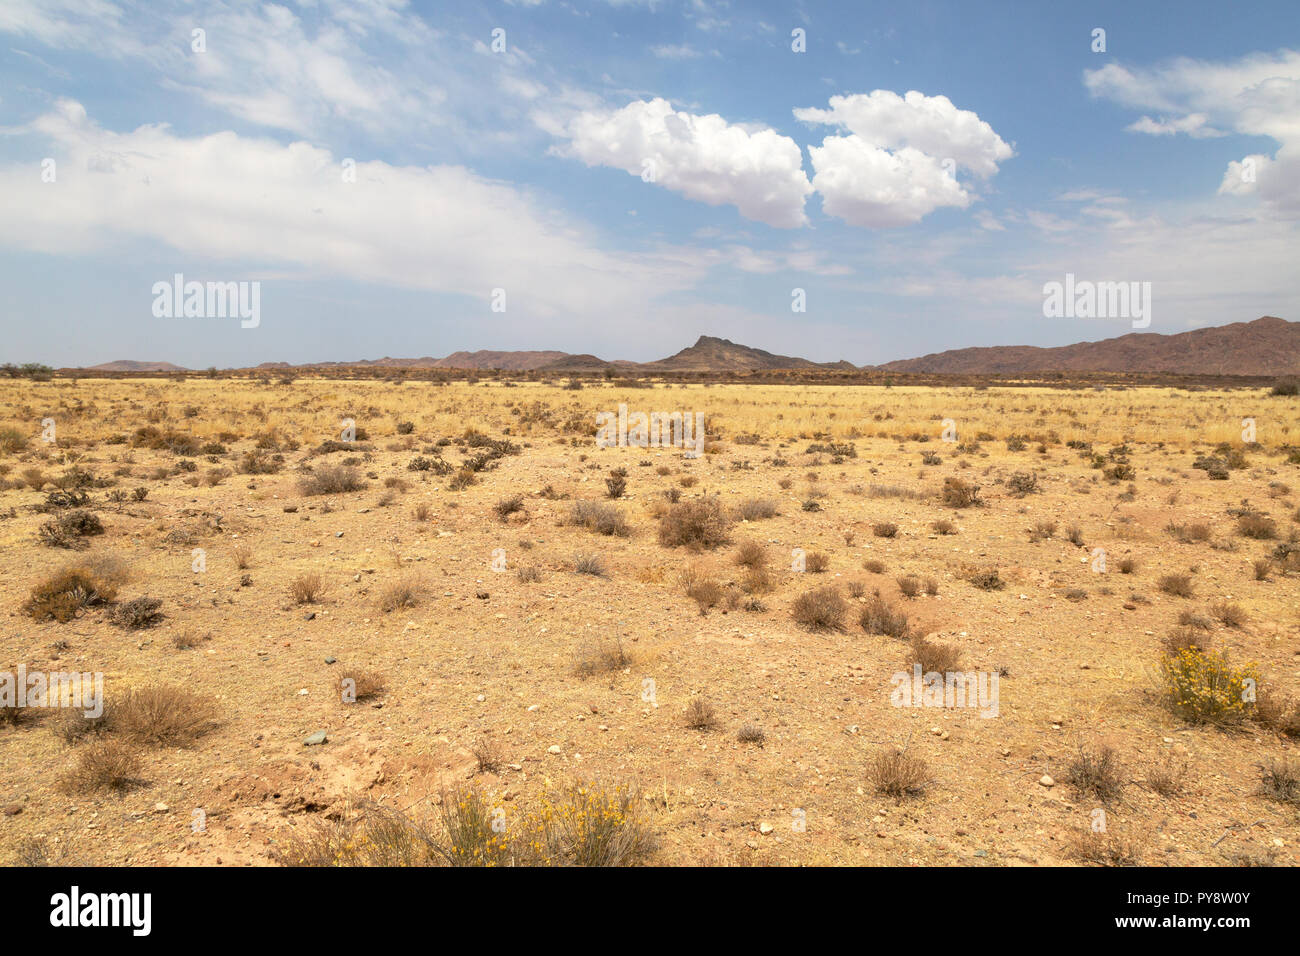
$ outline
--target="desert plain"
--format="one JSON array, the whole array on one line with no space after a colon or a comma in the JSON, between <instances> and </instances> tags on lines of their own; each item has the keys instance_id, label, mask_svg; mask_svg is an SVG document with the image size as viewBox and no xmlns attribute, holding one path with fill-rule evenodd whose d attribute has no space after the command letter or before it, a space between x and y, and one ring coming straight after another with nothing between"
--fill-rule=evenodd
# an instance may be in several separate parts
<instances>
[{"instance_id":1,"label":"desert plain","mask_svg":"<svg viewBox=\"0 0 1300 956\"><path fill-rule=\"evenodd\" d=\"M102 674L105 711L96 721L58 707L7 707L0 728L0 858L7 864L182 865L415 862L586 862L673 865L1296 865L1300 843L1300 450L1300 397L1258 388L995 384L947 387L511 381L508 375L452 381L201 376L0 381L0 669ZM707 425L703 456L671 447L598 447L596 414L618 410L700 413ZM924 673L979 675L997 706L901 706L894 692L919 662Z\"/></svg>"}]
</instances>

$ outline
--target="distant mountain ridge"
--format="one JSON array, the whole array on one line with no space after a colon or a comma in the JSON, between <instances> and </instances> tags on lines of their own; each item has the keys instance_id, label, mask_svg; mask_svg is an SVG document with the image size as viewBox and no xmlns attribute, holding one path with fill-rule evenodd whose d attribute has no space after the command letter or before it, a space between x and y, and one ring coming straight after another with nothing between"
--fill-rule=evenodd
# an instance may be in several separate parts
<instances>
[{"instance_id":1,"label":"distant mountain ridge","mask_svg":"<svg viewBox=\"0 0 1300 956\"><path fill-rule=\"evenodd\" d=\"M1006 375L1063 372L1090 372L1246 376L1280 376L1300 374L1300 323L1266 315L1259 319L1171 334L1131 333L1114 338L1055 347L1001 346L963 348L877 365L856 366L844 360L827 364L775 353L702 334L696 343L664 359L642 363L555 351L457 351L443 358L425 357L307 363L265 362L256 367L263 370L364 367L590 373L613 370L634 374L697 374L778 371L875 371L940 375ZM172 363L119 360L91 367L90 371L128 372L188 371Z\"/></svg>"},{"instance_id":2,"label":"distant mountain ridge","mask_svg":"<svg viewBox=\"0 0 1300 956\"><path fill-rule=\"evenodd\" d=\"M1050 348L1023 346L999 346L958 349L876 366L880 370L911 373L950 374L1005 374L1051 372L1107 372L1224 375L1282 375L1300 372L1300 324L1267 315L1251 322L1240 322L1168 335L1156 333L1131 333L1115 338Z\"/></svg>"}]
</instances>

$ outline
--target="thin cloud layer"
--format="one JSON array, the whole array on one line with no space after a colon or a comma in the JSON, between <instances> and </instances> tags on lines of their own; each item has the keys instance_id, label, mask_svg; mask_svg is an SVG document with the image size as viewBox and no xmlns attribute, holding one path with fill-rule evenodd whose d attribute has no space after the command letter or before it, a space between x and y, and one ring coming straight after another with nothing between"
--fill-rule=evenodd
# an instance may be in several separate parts
<instances>
[{"instance_id":1,"label":"thin cloud layer","mask_svg":"<svg viewBox=\"0 0 1300 956\"><path fill-rule=\"evenodd\" d=\"M1084 84L1091 94L1133 109L1156 111L1157 116L1144 115L1126 128L1130 131L1154 135L1185 134L1198 139L1231 133L1268 137L1280 144L1276 154L1255 153L1229 163L1219 187L1220 194L1242 196L1256 195L1274 214L1300 219L1300 51L1286 49L1273 53L1254 53L1232 61L1210 62L1181 57L1149 68L1133 68L1114 63L1084 73Z\"/></svg>"},{"instance_id":2,"label":"thin cloud layer","mask_svg":"<svg viewBox=\"0 0 1300 956\"><path fill-rule=\"evenodd\" d=\"M145 126L123 134L93 124L80 103L66 100L32 124L30 132L47 137L57 164L57 182L34 186L32 164L0 166L0 245L57 254L100 250L131 237L155 241L198 263L226 260L295 271L304 278L325 276L464 295L488 301L494 288L506 289L510 311L532 316L593 315L627 309L692 284L701 269L675 257L610 253L516 187L483 178L461 166L401 167L377 161L355 163L355 182L347 182L342 159L302 141L286 145L225 132L191 138L176 136L166 126Z\"/></svg>"}]
</instances>

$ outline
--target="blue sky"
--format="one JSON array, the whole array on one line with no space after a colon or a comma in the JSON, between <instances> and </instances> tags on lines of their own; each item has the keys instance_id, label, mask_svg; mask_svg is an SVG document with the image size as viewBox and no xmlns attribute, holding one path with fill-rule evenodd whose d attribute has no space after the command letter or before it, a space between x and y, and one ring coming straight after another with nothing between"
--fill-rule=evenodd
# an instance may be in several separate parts
<instances>
[{"instance_id":1,"label":"blue sky","mask_svg":"<svg viewBox=\"0 0 1300 956\"><path fill-rule=\"evenodd\" d=\"M709 333L782 353L865 364L973 345L1062 344L1128 333L1126 319L1044 318L1042 285L1064 278L1152 283L1153 331L1168 333L1271 315L1300 319L1300 13L1294 3L954 3L493 2L132 3L125 0L3 0L0 4L0 307L5 327L0 360L86 365L119 358L167 360L191 367L445 354L460 349L553 348L642 361L663 357ZM190 282L260 282L260 322L252 329L229 317L156 317L152 287L179 272ZM802 289L807 311L792 312L793 290ZM1105 52L1094 51L1094 29L1105 30Z\"/></svg>"}]
</instances>

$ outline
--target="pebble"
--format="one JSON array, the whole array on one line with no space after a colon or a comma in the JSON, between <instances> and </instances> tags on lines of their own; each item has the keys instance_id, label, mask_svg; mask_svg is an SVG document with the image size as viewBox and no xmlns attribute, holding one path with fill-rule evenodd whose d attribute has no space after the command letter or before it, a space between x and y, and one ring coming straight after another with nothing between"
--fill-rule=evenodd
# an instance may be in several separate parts
<instances>
[{"instance_id":1,"label":"pebble","mask_svg":"<svg viewBox=\"0 0 1300 956\"><path fill-rule=\"evenodd\" d=\"M1040 785L1050 788L1054 786L1055 782L1051 776L1044 774L1039 781Z\"/></svg>"},{"instance_id":2,"label":"pebble","mask_svg":"<svg viewBox=\"0 0 1300 956\"><path fill-rule=\"evenodd\" d=\"M328 738L325 730L319 730L306 738L303 742L303 746L309 746L320 745L326 743Z\"/></svg>"}]
</instances>

